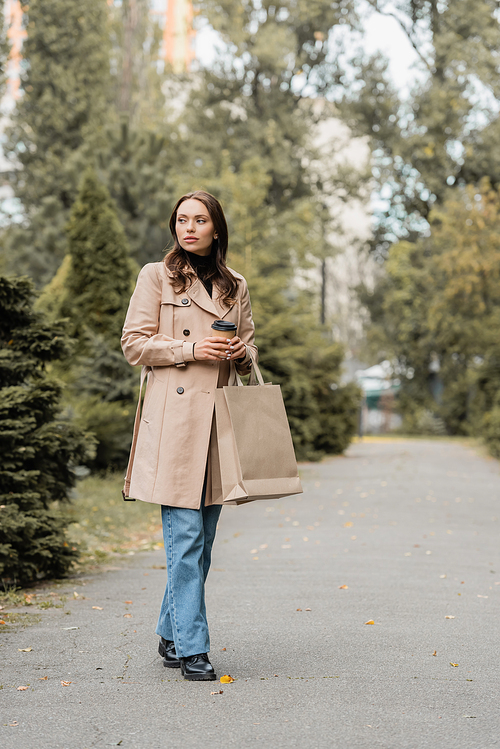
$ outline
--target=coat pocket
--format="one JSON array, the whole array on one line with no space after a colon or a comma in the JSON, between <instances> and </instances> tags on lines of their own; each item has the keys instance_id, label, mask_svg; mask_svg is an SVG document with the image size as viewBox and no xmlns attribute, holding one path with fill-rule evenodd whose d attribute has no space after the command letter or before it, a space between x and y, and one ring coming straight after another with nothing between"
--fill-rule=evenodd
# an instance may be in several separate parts
<instances>
[{"instance_id":1,"label":"coat pocket","mask_svg":"<svg viewBox=\"0 0 500 749\"><path fill-rule=\"evenodd\" d=\"M141 422L150 423L154 420L156 414L160 411L162 394L165 389L162 385L161 381L156 375L154 367L153 370L149 373L141 417ZM162 370L170 368L165 367L161 367Z\"/></svg>"}]
</instances>

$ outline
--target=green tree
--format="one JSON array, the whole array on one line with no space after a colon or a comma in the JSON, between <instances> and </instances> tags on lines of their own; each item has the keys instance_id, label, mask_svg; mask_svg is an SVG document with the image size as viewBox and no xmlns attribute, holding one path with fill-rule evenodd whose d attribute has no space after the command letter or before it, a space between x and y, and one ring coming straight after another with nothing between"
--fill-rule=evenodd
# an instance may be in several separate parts
<instances>
[{"instance_id":1,"label":"green tree","mask_svg":"<svg viewBox=\"0 0 500 749\"><path fill-rule=\"evenodd\" d=\"M162 86L166 77L160 60L162 40L162 30L151 12L152 7L149 0L123 0L118 4L110 5L112 46L111 57L115 95L113 102L121 121L136 130L145 127L157 126L165 117L165 97L162 92Z\"/></svg>"},{"instance_id":2,"label":"green tree","mask_svg":"<svg viewBox=\"0 0 500 749\"><path fill-rule=\"evenodd\" d=\"M100 182L93 170L88 170L82 180L77 198L73 205L67 226L68 250L71 262L65 287L66 293L62 306L62 313L70 319L75 336L81 341L85 330L104 337L108 346L119 351L121 331L129 299L131 286L135 268L130 259L128 242L123 228L119 221L115 207L106 188Z\"/></svg>"},{"instance_id":3,"label":"green tree","mask_svg":"<svg viewBox=\"0 0 500 749\"><path fill-rule=\"evenodd\" d=\"M500 162L497 145L500 141L500 126L497 114L500 96L500 85L498 76L500 29L497 0L483 0L473 4L465 0L454 0L444 3L439 0L367 0L378 13L396 18L419 56L416 66L418 74L409 95L404 97L391 86L384 58L354 60L358 70L355 88L347 92L344 111L354 131L370 136L374 155L374 179L383 192L387 207L379 216L380 227L375 243L379 253L385 255L390 244L396 239L411 239L425 231L431 209L445 200L450 185L478 184L482 177L488 176L494 186L500 181Z\"/></svg>"},{"instance_id":4,"label":"green tree","mask_svg":"<svg viewBox=\"0 0 500 749\"><path fill-rule=\"evenodd\" d=\"M75 549L68 544L65 534L67 522L61 512L53 507L54 502L65 502L75 481L74 466L84 460L92 441L69 422L60 418L61 386L50 379L46 371L52 360L68 356L68 340L62 324L48 323L41 314L33 311L33 287L31 282L22 278L8 278L1 276L0 281L0 441L2 460L0 471L0 576L6 583L21 584L49 576L57 577L66 573L75 557Z\"/></svg>"},{"instance_id":5,"label":"green tree","mask_svg":"<svg viewBox=\"0 0 500 749\"><path fill-rule=\"evenodd\" d=\"M106 145L95 154L98 170L118 209L119 217L125 229L133 258L141 265L161 259L163 249L170 240L168 222L172 208L178 196L178 174L182 172L183 165L179 157L177 128L169 122L132 126L123 121L119 127L113 126L106 129Z\"/></svg>"},{"instance_id":6,"label":"green tree","mask_svg":"<svg viewBox=\"0 0 500 749\"><path fill-rule=\"evenodd\" d=\"M4 151L11 162L11 184L20 207L22 222L11 224L4 239L5 255L11 267L29 272L40 285L49 280L64 257L66 241L64 227L75 198L83 164L89 156L82 150L85 143L92 149L98 142L107 114L107 101L110 83L108 10L106 0L82 0L77 3L66 0L31 0L23 5L27 35L23 48L25 71L21 82L22 95L17 103Z\"/></svg>"},{"instance_id":7,"label":"green tree","mask_svg":"<svg viewBox=\"0 0 500 749\"><path fill-rule=\"evenodd\" d=\"M152 13L149 0L124 0L120 5L111 6L112 38L111 66L113 71L114 95L110 102L114 117L106 128L105 139L101 148L95 154L99 172L118 208L120 220L125 228L133 257L141 264L160 259L162 250L169 240L168 221L171 208L177 197L173 188L171 174L177 169L182 169L175 144L178 134L168 110L169 99L164 91L168 78L161 59L162 32Z\"/></svg>"},{"instance_id":8,"label":"green tree","mask_svg":"<svg viewBox=\"0 0 500 749\"><path fill-rule=\"evenodd\" d=\"M113 201L93 170L88 170L83 179L67 225L68 253L60 269L40 298L40 307L56 317L61 316L67 319L69 332L76 340L75 351L71 367L61 375L69 385L66 403L80 428L95 434L97 446L91 465L95 468L123 465L130 442L133 411L132 403L136 394L136 377L122 356L120 345L121 331L138 268L130 258L128 244L124 230L119 221Z\"/></svg>"},{"instance_id":9,"label":"green tree","mask_svg":"<svg viewBox=\"0 0 500 749\"><path fill-rule=\"evenodd\" d=\"M444 421L450 433L482 433L484 423L494 424L494 416L487 415L500 404L500 256L498 249L500 238L500 194L484 179L479 188L472 186L450 192L447 201L430 213L431 236L415 243L403 242L392 246L385 266L387 274L372 303L373 317L372 341L382 355L395 360L402 378L401 405L407 429L415 429L423 410L428 409Z\"/></svg>"}]
</instances>

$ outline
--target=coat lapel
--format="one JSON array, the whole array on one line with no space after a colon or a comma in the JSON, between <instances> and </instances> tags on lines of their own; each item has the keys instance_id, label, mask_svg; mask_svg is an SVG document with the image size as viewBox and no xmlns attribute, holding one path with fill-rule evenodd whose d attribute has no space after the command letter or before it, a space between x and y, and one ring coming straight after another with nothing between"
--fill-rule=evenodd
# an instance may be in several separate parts
<instances>
[{"instance_id":1,"label":"coat lapel","mask_svg":"<svg viewBox=\"0 0 500 749\"><path fill-rule=\"evenodd\" d=\"M191 299L195 303L201 308L214 315L216 319L223 319L224 317L231 308L225 305L221 300L211 298L208 293L205 287L197 277L191 286L186 291L187 294Z\"/></svg>"}]
</instances>

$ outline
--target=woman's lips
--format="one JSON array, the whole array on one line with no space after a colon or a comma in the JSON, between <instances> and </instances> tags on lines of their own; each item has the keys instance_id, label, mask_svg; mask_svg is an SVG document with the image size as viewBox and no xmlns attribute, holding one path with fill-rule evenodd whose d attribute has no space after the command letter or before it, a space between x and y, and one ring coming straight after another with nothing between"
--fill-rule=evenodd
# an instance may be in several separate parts
<instances>
[{"instance_id":1,"label":"woman's lips","mask_svg":"<svg viewBox=\"0 0 500 749\"><path fill-rule=\"evenodd\" d=\"M184 240L186 242L192 243L198 241L198 238L189 236L191 237L185 237Z\"/></svg>"}]
</instances>

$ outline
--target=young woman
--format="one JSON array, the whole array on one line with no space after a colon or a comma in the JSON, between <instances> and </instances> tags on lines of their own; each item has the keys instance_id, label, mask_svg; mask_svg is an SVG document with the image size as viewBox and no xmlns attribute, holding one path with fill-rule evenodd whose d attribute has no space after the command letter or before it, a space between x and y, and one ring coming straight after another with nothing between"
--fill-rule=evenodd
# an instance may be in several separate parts
<instances>
[{"instance_id":1,"label":"young woman","mask_svg":"<svg viewBox=\"0 0 500 749\"><path fill-rule=\"evenodd\" d=\"M216 198L201 190L180 197L169 221L175 245L163 262L148 264L141 270L125 321L122 339L123 354L131 365L143 365L142 378L147 375L147 386L142 413L137 414L123 497L161 504L168 579L156 631L160 637L159 652L168 668L180 667L184 678L190 680L214 680L216 676L207 656L210 647L204 597L204 585L210 567L212 546L223 499L212 491L209 451L214 409L214 390L227 384L231 365L241 374L247 374L257 353L249 295L245 278L225 266L229 232L222 208ZM212 333L211 324L218 319L237 324L237 335L231 339Z\"/></svg>"}]
</instances>

